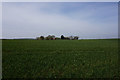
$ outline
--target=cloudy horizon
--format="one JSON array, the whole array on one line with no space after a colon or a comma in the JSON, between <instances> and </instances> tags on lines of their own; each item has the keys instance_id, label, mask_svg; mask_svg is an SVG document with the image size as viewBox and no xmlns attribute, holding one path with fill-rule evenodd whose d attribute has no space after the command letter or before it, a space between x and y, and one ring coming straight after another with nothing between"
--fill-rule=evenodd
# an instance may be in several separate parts
<instances>
[{"instance_id":1,"label":"cloudy horizon","mask_svg":"<svg viewBox=\"0 0 120 80\"><path fill-rule=\"evenodd\" d=\"M96 39L105 38L118 38L118 3L116 2L29 2L18 2L20 3L14 2L4 2L2 5L2 38L25 38L29 37L30 38L34 38L40 36L54 35L58 37L60 37L60 35L69 36L78 36L81 38L98 38Z\"/></svg>"}]
</instances>

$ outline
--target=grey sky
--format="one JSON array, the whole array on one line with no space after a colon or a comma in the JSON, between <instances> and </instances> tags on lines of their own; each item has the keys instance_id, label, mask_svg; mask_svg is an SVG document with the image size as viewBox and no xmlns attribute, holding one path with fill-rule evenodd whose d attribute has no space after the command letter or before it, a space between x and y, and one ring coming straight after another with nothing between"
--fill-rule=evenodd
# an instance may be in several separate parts
<instances>
[{"instance_id":1,"label":"grey sky","mask_svg":"<svg viewBox=\"0 0 120 80\"><path fill-rule=\"evenodd\" d=\"M26 37L35 38L35 37L43 35L43 36L52 35L58 36L62 35L69 36L73 35L74 36L78 36L81 38L117 38L118 36L118 7L117 2L112 2L106 3L108 2L99 3L101 2L96 3L90 2L92 3L87 2L83 3L83 2L72 3L74 2L68 3L70 2L62 3L64 2L58 3L54 2L48 3L50 2L42 3L43 2L36 3L32 2L30 3L26 2L20 3L12 3L8 2L10 3L3 3L2 19L3 23L2 25L3 27L2 32L3 30L3 38L19 38Z\"/></svg>"}]
</instances>

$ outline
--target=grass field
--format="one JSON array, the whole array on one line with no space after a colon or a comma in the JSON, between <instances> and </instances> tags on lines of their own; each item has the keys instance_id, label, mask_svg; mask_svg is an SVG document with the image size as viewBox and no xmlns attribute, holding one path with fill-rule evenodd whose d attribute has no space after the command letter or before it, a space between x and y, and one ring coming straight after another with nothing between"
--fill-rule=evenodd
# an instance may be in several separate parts
<instances>
[{"instance_id":1,"label":"grass field","mask_svg":"<svg viewBox=\"0 0 120 80\"><path fill-rule=\"evenodd\" d=\"M109 78L118 77L118 40L113 39L109 40L105 39L107 40L3 40L2 43L2 74L3 78Z\"/></svg>"}]
</instances>

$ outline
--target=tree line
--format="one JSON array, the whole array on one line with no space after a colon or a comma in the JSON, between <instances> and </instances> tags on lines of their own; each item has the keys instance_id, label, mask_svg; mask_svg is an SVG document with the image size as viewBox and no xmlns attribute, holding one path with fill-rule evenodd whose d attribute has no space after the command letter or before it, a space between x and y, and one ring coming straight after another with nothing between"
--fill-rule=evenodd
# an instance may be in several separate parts
<instances>
[{"instance_id":1,"label":"tree line","mask_svg":"<svg viewBox=\"0 0 120 80\"><path fill-rule=\"evenodd\" d=\"M56 37L53 35L49 35L46 37L42 36L35 38L38 40L78 40L80 38L77 36L72 36L66 37L62 35L60 36L62 37Z\"/></svg>"}]
</instances>

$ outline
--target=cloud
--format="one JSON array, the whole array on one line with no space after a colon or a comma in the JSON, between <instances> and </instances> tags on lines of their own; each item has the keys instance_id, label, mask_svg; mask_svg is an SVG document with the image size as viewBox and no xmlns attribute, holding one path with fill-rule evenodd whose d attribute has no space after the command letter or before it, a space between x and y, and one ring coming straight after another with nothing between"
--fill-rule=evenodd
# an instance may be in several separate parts
<instances>
[{"instance_id":1,"label":"cloud","mask_svg":"<svg viewBox=\"0 0 120 80\"><path fill-rule=\"evenodd\" d=\"M83 3L3 3L3 38L7 38L24 37L36 37L42 35L46 36L50 34L57 35L55 36L59 36L62 34L66 36L76 35L82 38L102 38L117 37L117 28L118 30L117 23L117 7L111 6L110 6L111 4L107 6L104 5L104 6L105 7L99 6L103 4L101 3L95 10L93 6L94 2L91 7L90 3L84 3L84 5L81 4ZM106 11L107 9L109 13L107 17L107 12L103 12L101 11ZM103 19L100 18L104 15ZM81 8L83 5L84 9ZM77 4L77 7L74 5ZM95 5L94 5L95 7L97 6Z\"/></svg>"}]
</instances>

